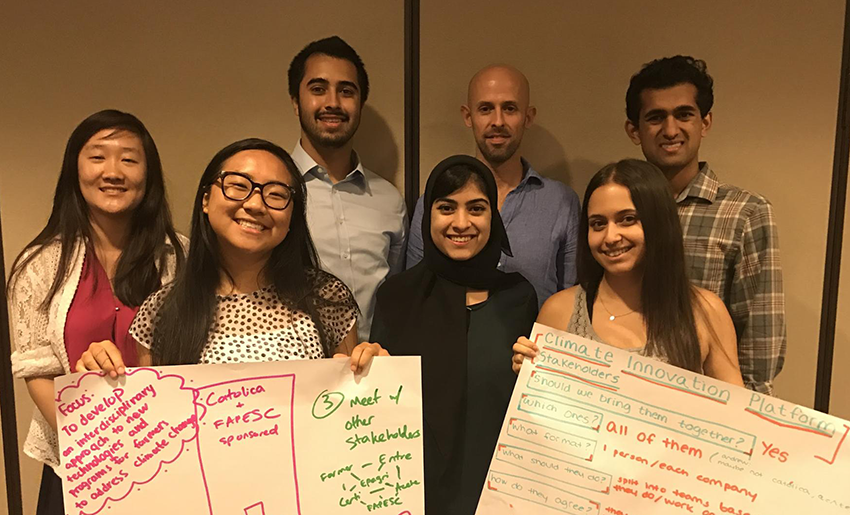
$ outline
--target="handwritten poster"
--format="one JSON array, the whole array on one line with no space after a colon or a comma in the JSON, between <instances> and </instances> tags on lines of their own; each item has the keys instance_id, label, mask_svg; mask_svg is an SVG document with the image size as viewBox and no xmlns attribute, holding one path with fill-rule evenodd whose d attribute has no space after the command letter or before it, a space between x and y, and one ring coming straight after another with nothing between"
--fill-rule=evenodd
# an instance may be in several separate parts
<instances>
[{"instance_id":1,"label":"handwritten poster","mask_svg":"<svg viewBox=\"0 0 850 515\"><path fill-rule=\"evenodd\" d=\"M564 513L578 515L680 515L693 513L703 515L850 514L850 423L843 420L598 343L536 324L531 335L541 352L532 364L526 361L519 376L478 507L477 515Z\"/></svg>"},{"instance_id":2,"label":"handwritten poster","mask_svg":"<svg viewBox=\"0 0 850 515\"><path fill-rule=\"evenodd\" d=\"M387 515L424 515L420 362L418 357L384 357L375 359L366 374L354 376L346 360L310 360L268 363L135 368L116 381L91 372L60 377L55 380L61 461L58 473L62 479L67 515L207 514L214 515L376 514Z\"/></svg>"}]
</instances>

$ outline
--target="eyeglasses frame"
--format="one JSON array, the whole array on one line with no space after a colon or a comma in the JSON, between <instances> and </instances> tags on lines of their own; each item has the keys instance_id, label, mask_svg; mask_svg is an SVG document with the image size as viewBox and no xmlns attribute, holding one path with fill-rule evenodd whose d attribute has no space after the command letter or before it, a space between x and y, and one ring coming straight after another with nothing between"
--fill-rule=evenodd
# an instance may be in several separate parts
<instances>
[{"instance_id":1,"label":"eyeglasses frame","mask_svg":"<svg viewBox=\"0 0 850 515\"><path fill-rule=\"evenodd\" d=\"M255 190L259 189L261 199L264 205L269 209L277 211L285 211L291 204L296 192L295 188L281 181L271 181L264 183L258 183L254 181L245 173L234 171L222 171L210 185L218 184L221 189L223 196L227 199L232 201L241 202L247 201L253 194ZM224 183L225 178L231 176L238 176L246 180L251 184L251 188L247 195L241 199L231 197L225 192ZM290 191L290 197L284 207L280 208L270 206L266 200L264 192L265 187L271 185L279 185L283 186Z\"/></svg>"}]
</instances>

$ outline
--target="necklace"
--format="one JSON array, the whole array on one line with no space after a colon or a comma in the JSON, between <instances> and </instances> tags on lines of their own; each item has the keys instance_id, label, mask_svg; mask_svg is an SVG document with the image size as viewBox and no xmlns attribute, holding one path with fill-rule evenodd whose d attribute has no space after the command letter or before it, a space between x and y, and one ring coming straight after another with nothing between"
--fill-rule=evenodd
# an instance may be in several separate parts
<instances>
[{"instance_id":1,"label":"necklace","mask_svg":"<svg viewBox=\"0 0 850 515\"><path fill-rule=\"evenodd\" d=\"M613 321L617 318L623 317L631 314L635 312L635 310L631 310L623 314L615 315L605 306L604 302L601 295L596 294L603 308L609 315L609 321Z\"/></svg>"}]
</instances>

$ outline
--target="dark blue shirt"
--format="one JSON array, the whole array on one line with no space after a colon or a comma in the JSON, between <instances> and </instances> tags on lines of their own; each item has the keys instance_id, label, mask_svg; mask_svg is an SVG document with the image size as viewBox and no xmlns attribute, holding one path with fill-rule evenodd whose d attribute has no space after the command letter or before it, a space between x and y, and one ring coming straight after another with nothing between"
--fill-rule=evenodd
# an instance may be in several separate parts
<instances>
[{"instance_id":1,"label":"dark blue shirt","mask_svg":"<svg viewBox=\"0 0 850 515\"><path fill-rule=\"evenodd\" d=\"M554 293L574 285L576 281L576 247L580 205L577 194L568 186L558 181L542 177L523 160L525 172L521 183L507 195L500 211L509 239L513 257L502 255L498 269L507 272L519 272L534 286L540 306ZM419 197L411 223L406 255L406 268L411 268L423 258L422 233L423 197Z\"/></svg>"}]
</instances>

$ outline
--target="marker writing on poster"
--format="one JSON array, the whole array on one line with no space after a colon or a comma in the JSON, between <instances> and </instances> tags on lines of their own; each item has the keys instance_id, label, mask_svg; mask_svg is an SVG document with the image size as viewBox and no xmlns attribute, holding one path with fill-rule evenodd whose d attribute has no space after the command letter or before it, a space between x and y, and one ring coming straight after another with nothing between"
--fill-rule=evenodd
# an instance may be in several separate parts
<instances>
[{"instance_id":1,"label":"marker writing on poster","mask_svg":"<svg viewBox=\"0 0 850 515\"><path fill-rule=\"evenodd\" d=\"M375 388L364 394L347 397L340 392L322 391L314 402L313 417L331 423L341 423L343 428L348 434L344 440L351 454L346 461L320 473L319 478L322 483L332 484L339 489L338 506L342 508L364 507L368 512L379 511L404 505L407 492L419 496L422 492L422 482L406 469L409 465L421 463L411 453L400 450L397 446L402 442L421 439L421 430L406 424L389 426L383 422L380 414L393 409L402 401L403 385L399 385L386 395L381 388Z\"/></svg>"}]
</instances>

